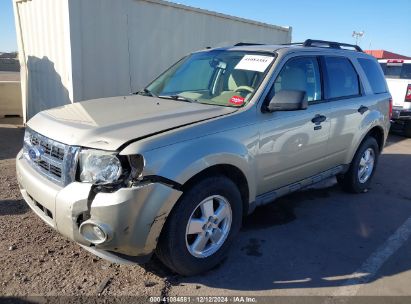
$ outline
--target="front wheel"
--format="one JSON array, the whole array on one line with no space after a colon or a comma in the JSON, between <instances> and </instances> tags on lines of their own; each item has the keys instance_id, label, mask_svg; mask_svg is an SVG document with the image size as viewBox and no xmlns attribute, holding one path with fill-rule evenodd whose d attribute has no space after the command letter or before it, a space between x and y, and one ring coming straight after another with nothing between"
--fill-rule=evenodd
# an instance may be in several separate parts
<instances>
[{"instance_id":1,"label":"front wheel","mask_svg":"<svg viewBox=\"0 0 411 304\"><path fill-rule=\"evenodd\" d=\"M228 252L229 247L240 228L242 220L242 201L240 193L236 185L229 179L223 176L208 177L194 185L185 192L170 214L160 237L156 252L160 260L171 269L182 275L192 275L204 272L216 266Z\"/></svg>"},{"instance_id":2,"label":"front wheel","mask_svg":"<svg viewBox=\"0 0 411 304\"><path fill-rule=\"evenodd\" d=\"M346 192L356 193L360 193L365 191L369 186L373 177L378 160L379 156L379 147L377 142L374 137L367 137L364 141L360 146L357 151L355 155L348 171L343 175L337 176L337 180L341 185Z\"/></svg>"}]
</instances>

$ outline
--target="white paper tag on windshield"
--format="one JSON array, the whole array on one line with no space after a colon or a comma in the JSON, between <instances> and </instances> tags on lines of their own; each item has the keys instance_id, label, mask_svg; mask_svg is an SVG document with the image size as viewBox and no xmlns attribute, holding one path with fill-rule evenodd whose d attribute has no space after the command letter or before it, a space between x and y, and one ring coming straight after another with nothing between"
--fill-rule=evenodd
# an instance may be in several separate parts
<instances>
[{"instance_id":1,"label":"white paper tag on windshield","mask_svg":"<svg viewBox=\"0 0 411 304\"><path fill-rule=\"evenodd\" d=\"M245 55L237 65L234 69L247 70L260 72L264 72L271 63L273 61L274 57L270 56L252 55Z\"/></svg>"}]
</instances>

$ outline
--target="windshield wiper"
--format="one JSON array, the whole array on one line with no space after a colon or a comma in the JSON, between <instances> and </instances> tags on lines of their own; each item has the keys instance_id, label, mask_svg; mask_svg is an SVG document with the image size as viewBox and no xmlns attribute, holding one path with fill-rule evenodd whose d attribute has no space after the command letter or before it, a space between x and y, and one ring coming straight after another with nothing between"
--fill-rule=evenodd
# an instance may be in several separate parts
<instances>
[{"instance_id":1,"label":"windshield wiper","mask_svg":"<svg viewBox=\"0 0 411 304\"><path fill-rule=\"evenodd\" d=\"M160 98L170 99L179 100L192 103L194 102L198 102L198 100L187 97L180 95L159 95L161 96L156 96Z\"/></svg>"},{"instance_id":2,"label":"windshield wiper","mask_svg":"<svg viewBox=\"0 0 411 304\"><path fill-rule=\"evenodd\" d=\"M160 97L153 92L146 88L143 89L143 90L136 93L136 94L141 95L155 97Z\"/></svg>"},{"instance_id":3,"label":"windshield wiper","mask_svg":"<svg viewBox=\"0 0 411 304\"><path fill-rule=\"evenodd\" d=\"M140 95L155 97L158 98L168 99L179 100L188 102L192 103L193 102L199 102L195 99L194 99L180 95L176 94L177 95L158 95L146 88L141 91L134 93Z\"/></svg>"}]
</instances>

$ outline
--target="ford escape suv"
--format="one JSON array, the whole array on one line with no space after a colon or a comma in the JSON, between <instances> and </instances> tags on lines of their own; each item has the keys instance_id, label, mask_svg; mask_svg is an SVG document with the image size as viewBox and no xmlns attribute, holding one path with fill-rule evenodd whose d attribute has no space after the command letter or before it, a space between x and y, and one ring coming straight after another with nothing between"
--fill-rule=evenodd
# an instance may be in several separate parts
<instances>
[{"instance_id":1,"label":"ford escape suv","mask_svg":"<svg viewBox=\"0 0 411 304\"><path fill-rule=\"evenodd\" d=\"M243 43L232 47L209 49L193 53L180 60L139 93L128 96L85 101L40 112L27 123L22 151L17 155L17 176L22 195L27 203L40 218L63 235L100 257L119 263L144 263L154 252L166 266L183 275L191 275L206 271L220 262L228 250L240 228L243 218L258 206L272 202L277 198L335 175L345 190L358 193L369 187L388 133L390 124L391 98L380 66L374 58L362 52L359 47L340 43L307 39L304 43L292 45L249 45Z\"/></svg>"}]
</instances>

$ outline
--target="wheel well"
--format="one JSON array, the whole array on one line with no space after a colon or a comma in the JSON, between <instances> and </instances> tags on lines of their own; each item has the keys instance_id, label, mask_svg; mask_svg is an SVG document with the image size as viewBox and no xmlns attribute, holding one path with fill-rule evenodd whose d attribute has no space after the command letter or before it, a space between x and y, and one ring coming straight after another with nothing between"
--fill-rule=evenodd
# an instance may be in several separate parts
<instances>
[{"instance_id":1,"label":"wheel well","mask_svg":"<svg viewBox=\"0 0 411 304\"><path fill-rule=\"evenodd\" d=\"M202 179L206 177L218 175L222 175L230 179L237 185L241 195L242 201L243 211L243 215L246 216L248 212L249 204L249 189L247 180L245 176L241 170L236 167L232 165L224 164L212 166L198 173L189 179L182 187L183 192L188 189L194 184Z\"/></svg>"},{"instance_id":2,"label":"wheel well","mask_svg":"<svg viewBox=\"0 0 411 304\"><path fill-rule=\"evenodd\" d=\"M384 146L384 132L381 127L374 127L369 131L365 137L366 138L370 136L375 138L378 144L380 152L383 150Z\"/></svg>"}]
</instances>

